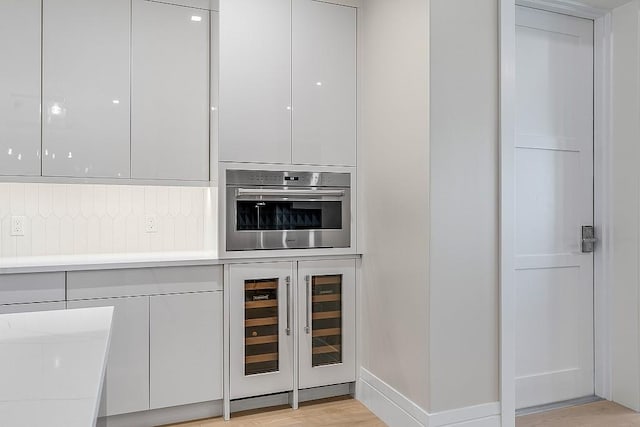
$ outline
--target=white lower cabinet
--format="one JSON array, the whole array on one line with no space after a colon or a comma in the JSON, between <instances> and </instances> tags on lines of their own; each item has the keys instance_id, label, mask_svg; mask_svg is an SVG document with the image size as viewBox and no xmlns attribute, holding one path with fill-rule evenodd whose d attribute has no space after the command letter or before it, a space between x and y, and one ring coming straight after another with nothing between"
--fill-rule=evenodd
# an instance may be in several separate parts
<instances>
[{"instance_id":1,"label":"white lower cabinet","mask_svg":"<svg viewBox=\"0 0 640 427\"><path fill-rule=\"evenodd\" d=\"M355 381L355 330L356 326L355 305L355 260L330 260L320 261L260 263L231 265L230 270L230 398L234 399L315 387ZM294 383L294 367L298 367L299 383ZM298 359L294 357L294 342L299 344Z\"/></svg>"},{"instance_id":2,"label":"white lower cabinet","mask_svg":"<svg viewBox=\"0 0 640 427\"><path fill-rule=\"evenodd\" d=\"M111 298L90 300L68 301L68 308L106 307L113 306L114 310L112 325L110 346L99 414L100 417L140 411L149 409L149 297Z\"/></svg>"},{"instance_id":3,"label":"white lower cabinet","mask_svg":"<svg viewBox=\"0 0 640 427\"><path fill-rule=\"evenodd\" d=\"M230 268L230 398L234 399L293 390L294 384L293 363L294 359L293 302L293 289L292 285L293 263L288 262L233 265Z\"/></svg>"},{"instance_id":4,"label":"white lower cabinet","mask_svg":"<svg viewBox=\"0 0 640 427\"><path fill-rule=\"evenodd\" d=\"M222 367L223 295L221 291L197 293L151 296L150 303L150 408L154 409L222 399Z\"/></svg>"},{"instance_id":5,"label":"white lower cabinet","mask_svg":"<svg viewBox=\"0 0 640 427\"><path fill-rule=\"evenodd\" d=\"M350 260L330 261L307 261L298 263L299 363L299 388L303 389L355 381L356 316L355 309L355 260Z\"/></svg>"},{"instance_id":6,"label":"white lower cabinet","mask_svg":"<svg viewBox=\"0 0 640 427\"><path fill-rule=\"evenodd\" d=\"M210 401L222 399L223 373L223 311L222 268L218 266L192 266L67 272L67 286L68 308L114 306L110 348L99 416L109 416Z\"/></svg>"}]
</instances>

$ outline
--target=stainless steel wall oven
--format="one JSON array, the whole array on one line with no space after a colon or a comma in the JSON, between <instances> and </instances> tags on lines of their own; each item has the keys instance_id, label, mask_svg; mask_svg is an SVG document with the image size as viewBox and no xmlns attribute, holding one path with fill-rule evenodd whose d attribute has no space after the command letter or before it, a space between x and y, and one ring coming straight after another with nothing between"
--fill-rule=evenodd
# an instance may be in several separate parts
<instances>
[{"instance_id":1,"label":"stainless steel wall oven","mask_svg":"<svg viewBox=\"0 0 640 427\"><path fill-rule=\"evenodd\" d=\"M351 177L349 173L265 171L244 170L226 170L226 251L236 251L278 249L327 248L347 248L351 246Z\"/></svg>"}]
</instances>

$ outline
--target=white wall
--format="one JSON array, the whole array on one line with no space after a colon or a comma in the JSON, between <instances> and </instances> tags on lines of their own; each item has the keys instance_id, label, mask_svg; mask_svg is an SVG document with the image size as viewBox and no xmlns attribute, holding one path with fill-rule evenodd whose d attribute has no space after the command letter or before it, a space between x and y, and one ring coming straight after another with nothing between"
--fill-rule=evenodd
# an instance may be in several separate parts
<instances>
[{"instance_id":1,"label":"white wall","mask_svg":"<svg viewBox=\"0 0 640 427\"><path fill-rule=\"evenodd\" d=\"M423 408L428 408L428 259L429 190L428 107L428 2L424 0L366 0L359 14L360 40L360 114L359 155L360 211L359 247L363 252L362 308L361 321L363 336L362 366Z\"/></svg>"},{"instance_id":2,"label":"white wall","mask_svg":"<svg viewBox=\"0 0 640 427\"><path fill-rule=\"evenodd\" d=\"M0 183L0 258L57 255L85 255L89 254L192 251L214 250L215 235L207 238L206 233L216 229L209 224L216 200L215 189L206 188L115 185ZM25 236L11 236L11 216L26 216ZM158 233L145 233L145 218L149 214L158 219Z\"/></svg>"},{"instance_id":3,"label":"white wall","mask_svg":"<svg viewBox=\"0 0 640 427\"><path fill-rule=\"evenodd\" d=\"M431 414L499 400L498 314L498 12L496 0L405 0L399 1L367 0L360 11L361 43L361 99L359 156L361 192L360 209L362 215L359 246L364 253L362 291L363 367Z\"/></svg>"},{"instance_id":4,"label":"white wall","mask_svg":"<svg viewBox=\"0 0 640 427\"><path fill-rule=\"evenodd\" d=\"M640 52L639 3L635 1L613 11L613 156L613 270L614 282L612 292L612 391L613 400L636 410L640 410L640 354L639 297L640 279L639 275L640 255L639 251L640 239L640 166Z\"/></svg>"},{"instance_id":5,"label":"white wall","mask_svg":"<svg viewBox=\"0 0 640 427\"><path fill-rule=\"evenodd\" d=\"M430 347L431 411L435 412L498 401L499 397L499 289L498 226L499 222L498 103L499 54L498 49L498 0L432 0L430 45L431 65L430 139L431 155L431 196Z\"/></svg>"}]
</instances>

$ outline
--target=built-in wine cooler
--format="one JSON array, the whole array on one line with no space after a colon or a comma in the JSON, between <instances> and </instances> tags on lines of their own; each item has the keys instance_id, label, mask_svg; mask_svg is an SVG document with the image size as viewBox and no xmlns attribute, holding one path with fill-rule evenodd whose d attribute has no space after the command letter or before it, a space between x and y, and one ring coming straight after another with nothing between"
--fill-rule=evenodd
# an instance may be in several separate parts
<instances>
[{"instance_id":1,"label":"built-in wine cooler","mask_svg":"<svg viewBox=\"0 0 640 427\"><path fill-rule=\"evenodd\" d=\"M230 398L234 399L263 395L293 390L296 385L294 381L294 365L298 368L298 388L303 389L355 381L355 259L341 260L261 263L232 265L229 270L230 320L229 328L230 334ZM298 343L298 359L294 360L294 342Z\"/></svg>"},{"instance_id":2,"label":"built-in wine cooler","mask_svg":"<svg viewBox=\"0 0 640 427\"><path fill-rule=\"evenodd\" d=\"M307 261L298 263L298 286L300 334L299 345L299 375L300 389L355 381L355 260L332 260L330 261Z\"/></svg>"},{"instance_id":3,"label":"built-in wine cooler","mask_svg":"<svg viewBox=\"0 0 640 427\"><path fill-rule=\"evenodd\" d=\"M292 278L293 266L291 262L277 263L245 264L231 266L230 348L231 352L230 363L231 395L232 399L292 390L293 386L293 344L292 325L294 312Z\"/></svg>"}]
</instances>

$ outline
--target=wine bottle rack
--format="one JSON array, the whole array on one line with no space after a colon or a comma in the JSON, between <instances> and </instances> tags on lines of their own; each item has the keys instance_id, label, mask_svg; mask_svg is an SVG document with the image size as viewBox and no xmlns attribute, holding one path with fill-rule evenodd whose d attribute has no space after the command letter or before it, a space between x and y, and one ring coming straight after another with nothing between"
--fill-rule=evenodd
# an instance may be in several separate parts
<instances>
[{"instance_id":1,"label":"wine bottle rack","mask_svg":"<svg viewBox=\"0 0 640 427\"><path fill-rule=\"evenodd\" d=\"M245 280L245 364L245 375L253 375L279 371L279 348L278 279L265 279L263 280Z\"/></svg>"},{"instance_id":2,"label":"wine bottle rack","mask_svg":"<svg viewBox=\"0 0 640 427\"><path fill-rule=\"evenodd\" d=\"M313 367L342 363L342 275L328 275L326 276L312 276L312 363Z\"/></svg>"}]
</instances>

